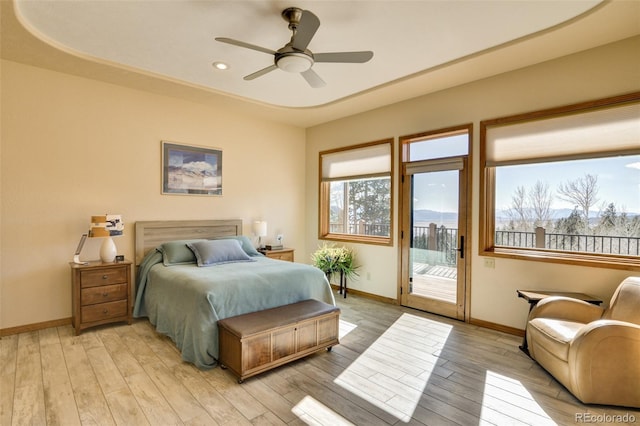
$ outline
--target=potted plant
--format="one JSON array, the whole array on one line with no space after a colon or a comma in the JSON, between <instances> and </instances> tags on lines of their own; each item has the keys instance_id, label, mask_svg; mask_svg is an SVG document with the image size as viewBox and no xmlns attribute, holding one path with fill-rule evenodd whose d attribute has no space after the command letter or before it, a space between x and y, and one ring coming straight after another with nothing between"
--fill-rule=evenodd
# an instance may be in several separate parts
<instances>
[{"instance_id":1,"label":"potted plant","mask_svg":"<svg viewBox=\"0 0 640 426\"><path fill-rule=\"evenodd\" d=\"M312 254L312 259L313 265L323 271L329 281L336 274L340 274L340 292L342 295L342 288L344 284L344 297L346 297L346 279L359 275L356 270L359 267L355 265L355 254L352 249L345 247L337 247L325 243Z\"/></svg>"}]
</instances>

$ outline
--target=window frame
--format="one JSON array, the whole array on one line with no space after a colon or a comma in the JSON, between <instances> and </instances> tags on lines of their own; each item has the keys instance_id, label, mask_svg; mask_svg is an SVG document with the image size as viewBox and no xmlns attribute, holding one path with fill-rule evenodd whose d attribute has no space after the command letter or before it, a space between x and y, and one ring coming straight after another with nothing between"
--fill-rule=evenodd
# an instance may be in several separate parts
<instances>
[{"instance_id":1,"label":"window frame","mask_svg":"<svg viewBox=\"0 0 640 426\"><path fill-rule=\"evenodd\" d=\"M480 210L479 225L479 255L483 256L498 257L555 263L629 270L637 270L640 265L640 258L633 256L605 254L596 254L577 252L567 252L537 248L527 248L495 246L495 166L487 166L487 130L492 127L556 118L564 115L573 114L589 113L601 108L613 107L640 102L640 91L627 94L559 107L481 121L480 126L480 150L479 154L480 168L479 197Z\"/></svg>"},{"instance_id":2,"label":"window frame","mask_svg":"<svg viewBox=\"0 0 640 426\"><path fill-rule=\"evenodd\" d=\"M393 246L394 225L394 211L395 189L394 169L395 165L395 141L393 137L381 140L353 145L319 152L318 159L319 169L318 173L319 185L319 196L318 207L319 211L318 232L318 239L322 240L359 243L378 245ZM388 144L390 149L390 166L389 170L390 188L390 199L389 236L387 237L353 234L330 233L330 215L329 211L330 199L330 181L323 180L323 155L332 154L365 148L384 144ZM365 178L362 176L353 176L357 178ZM346 176L344 180L350 180Z\"/></svg>"}]
</instances>

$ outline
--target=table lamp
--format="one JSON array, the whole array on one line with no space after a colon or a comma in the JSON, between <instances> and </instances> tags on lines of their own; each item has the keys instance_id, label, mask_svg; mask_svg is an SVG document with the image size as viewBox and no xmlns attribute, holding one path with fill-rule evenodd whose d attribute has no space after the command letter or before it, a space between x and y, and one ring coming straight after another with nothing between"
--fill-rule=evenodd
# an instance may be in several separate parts
<instances>
[{"instance_id":1,"label":"table lamp","mask_svg":"<svg viewBox=\"0 0 640 426\"><path fill-rule=\"evenodd\" d=\"M83 247L88 236L89 235L85 233L84 235L83 233L74 254L73 263L78 264L84 265L88 264L88 262L82 261L80 259L80 255Z\"/></svg>"},{"instance_id":2,"label":"table lamp","mask_svg":"<svg viewBox=\"0 0 640 426\"><path fill-rule=\"evenodd\" d=\"M89 234L89 238L104 238L103 242L100 249L100 257L103 263L112 263L115 259L117 253L117 249L113 240L112 237L123 235L124 229L124 224L121 215L107 214L103 215L91 216L91 224Z\"/></svg>"},{"instance_id":3,"label":"table lamp","mask_svg":"<svg viewBox=\"0 0 640 426\"><path fill-rule=\"evenodd\" d=\"M254 233L258 236L258 248L262 248L261 242L261 238L267 235L267 222L265 221L255 221L253 225L253 229Z\"/></svg>"}]
</instances>

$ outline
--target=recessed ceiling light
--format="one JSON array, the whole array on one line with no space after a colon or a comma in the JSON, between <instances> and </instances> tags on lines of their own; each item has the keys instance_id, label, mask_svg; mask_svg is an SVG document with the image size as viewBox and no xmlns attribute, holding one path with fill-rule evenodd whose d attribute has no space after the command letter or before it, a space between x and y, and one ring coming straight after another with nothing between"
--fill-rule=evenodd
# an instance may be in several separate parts
<instances>
[{"instance_id":1,"label":"recessed ceiling light","mask_svg":"<svg viewBox=\"0 0 640 426\"><path fill-rule=\"evenodd\" d=\"M219 70L225 70L229 69L229 65L223 62L217 61L212 63L213 67Z\"/></svg>"}]
</instances>

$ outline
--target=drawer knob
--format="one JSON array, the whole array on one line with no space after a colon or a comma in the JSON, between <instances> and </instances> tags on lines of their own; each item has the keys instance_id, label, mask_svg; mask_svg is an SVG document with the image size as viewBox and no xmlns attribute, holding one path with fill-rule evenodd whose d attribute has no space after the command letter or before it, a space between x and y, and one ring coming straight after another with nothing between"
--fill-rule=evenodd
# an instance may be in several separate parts
<instances>
[{"instance_id":1,"label":"drawer knob","mask_svg":"<svg viewBox=\"0 0 640 426\"><path fill-rule=\"evenodd\" d=\"M109 293L108 292L104 292L102 293L103 297L108 297Z\"/></svg>"},{"instance_id":2,"label":"drawer knob","mask_svg":"<svg viewBox=\"0 0 640 426\"><path fill-rule=\"evenodd\" d=\"M108 279L108 275L103 275L102 278L103 280L107 280Z\"/></svg>"},{"instance_id":3,"label":"drawer knob","mask_svg":"<svg viewBox=\"0 0 640 426\"><path fill-rule=\"evenodd\" d=\"M102 313L103 311L103 314L108 314L108 309L103 309Z\"/></svg>"}]
</instances>

